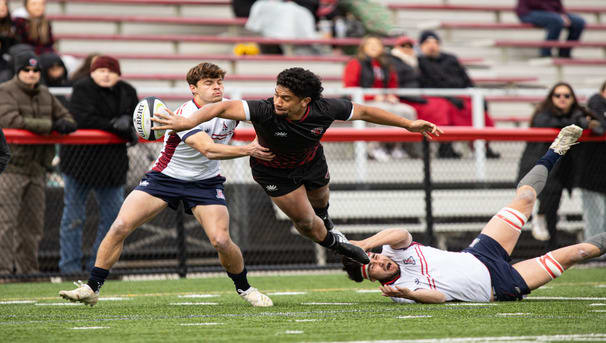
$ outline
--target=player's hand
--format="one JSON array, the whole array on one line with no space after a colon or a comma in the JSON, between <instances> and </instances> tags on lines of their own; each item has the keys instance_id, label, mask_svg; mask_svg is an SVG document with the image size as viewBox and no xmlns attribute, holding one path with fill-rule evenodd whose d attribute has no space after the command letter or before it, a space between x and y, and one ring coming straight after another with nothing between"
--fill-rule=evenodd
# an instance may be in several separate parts
<instances>
[{"instance_id":1,"label":"player's hand","mask_svg":"<svg viewBox=\"0 0 606 343\"><path fill-rule=\"evenodd\" d=\"M262 146L258 143L258 139L256 137L248 146L250 150L250 151L249 155L255 158L263 160L268 161L272 160L275 156L270 150L270 149Z\"/></svg>"},{"instance_id":2,"label":"player's hand","mask_svg":"<svg viewBox=\"0 0 606 343\"><path fill-rule=\"evenodd\" d=\"M444 132L436 125L430 122L423 120L414 120L411 124L407 129L412 132L418 132L422 134L428 139L432 140L432 136L440 136L440 134Z\"/></svg>"},{"instance_id":3,"label":"player's hand","mask_svg":"<svg viewBox=\"0 0 606 343\"><path fill-rule=\"evenodd\" d=\"M158 124L152 126L152 130L172 130L178 132L192 128L197 125L189 119L182 116L178 116L173 113L170 109L166 108L165 109L168 114L159 112L154 114L151 120Z\"/></svg>"},{"instance_id":4,"label":"player's hand","mask_svg":"<svg viewBox=\"0 0 606 343\"><path fill-rule=\"evenodd\" d=\"M413 300L413 295L411 290L407 288L404 288L396 286L393 287L388 285L383 285L379 287L381 291L383 296L388 297L393 297L404 298L408 299Z\"/></svg>"}]
</instances>

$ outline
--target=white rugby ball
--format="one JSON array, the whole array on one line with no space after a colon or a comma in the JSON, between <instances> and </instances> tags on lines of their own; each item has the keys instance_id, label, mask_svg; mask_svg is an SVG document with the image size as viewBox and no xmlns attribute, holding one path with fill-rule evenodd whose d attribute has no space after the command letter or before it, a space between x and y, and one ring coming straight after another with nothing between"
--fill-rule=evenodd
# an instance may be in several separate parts
<instances>
[{"instance_id":1,"label":"white rugby ball","mask_svg":"<svg viewBox=\"0 0 606 343\"><path fill-rule=\"evenodd\" d=\"M149 141L154 141L163 137L166 130L152 130L153 127L159 125L151 120L155 113L167 113L167 107L161 99L151 96L143 99L138 103L133 113L133 123L138 136Z\"/></svg>"}]
</instances>

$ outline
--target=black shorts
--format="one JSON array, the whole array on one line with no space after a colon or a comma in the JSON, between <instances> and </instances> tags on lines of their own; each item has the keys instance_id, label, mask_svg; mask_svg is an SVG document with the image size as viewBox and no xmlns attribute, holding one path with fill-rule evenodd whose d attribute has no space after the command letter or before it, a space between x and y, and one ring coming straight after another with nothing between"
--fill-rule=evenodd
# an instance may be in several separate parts
<instances>
[{"instance_id":1,"label":"black shorts","mask_svg":"<svg viewBox=\"0 0 606 343\"><path fill-rule=\"evenodd\" d=\"M480 260L488 269L491 279L495 300L500 301L509 301L522 300L524 295L529 294L530 290L526 283L519 273L510 265L511 258L502 246L494 239L481 233L463 252L470 253Z\"/></svg>"},{"instance_id":2,"label":"black shorts","mask_svg":"<svg viewBox=\"0 0 606 343\"><path fill-rule=\"evenodd\" d=\"M179 180L155 171L147 172L135 189L144 192L161 199L167 202L169 207L175 210L178 208L179 202L183 202L186 214L192 214L191 208L200 205L227 205L224 194L224 188L223 184L226 179L221 176L216 176L205 180L195 181L187 181Z\"/></svg>"},{"instance_id":3,"label":"black shorts","mask_svg":"<svg viewBox=\"0 0 606 343\"><path fill-rule=\"evenodd\" d=\"M315 158L308 163L298 167L286 169L274 168L255 163L252 158L250 164L253 178L265 191L270 197L278 197L289 193L304 185L307 190L314 190L322 187L328 184L330 180L330 176L323 150L319 149Z\"/></svg>"}]
</instances>

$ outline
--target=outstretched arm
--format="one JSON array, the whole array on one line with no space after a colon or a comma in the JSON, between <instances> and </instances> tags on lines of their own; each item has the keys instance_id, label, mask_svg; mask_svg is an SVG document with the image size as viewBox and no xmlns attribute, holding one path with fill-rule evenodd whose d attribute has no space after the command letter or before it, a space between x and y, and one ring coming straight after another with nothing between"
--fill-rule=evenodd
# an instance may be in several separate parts
<instances>
[{"instance_id":1,"label":"outstretched arm","mask_svg":"<svg viewBox=\"0 0 606 343\"><path fill-rule=\"evenodd\" d=\"M442 292L435 290L428 289L424 289L410 290L410 289L397 286L393 286L385 285L386 286L379 286L383 296L394 298L402 298L412 300L419 303L444 303L446 300L446 296Z\"/></svg>"},{"instance_id":2,"label":"outstretched arm","mask_svg":"<svg viewBox=\"0 0 606 343\"><path fill-rule=\"evenodd\" d=\"M385 245L390 245L392 248L397 249L408 247L412 241L412 236L407 230L403 229L386 229L377 233L370 237L363 240L359 241L350 240L350 243L354 244L360 247L366 251Z\"/></svg>"},{"instance_id":3,"label":"outstretched arm","mask_svg":"<svg viewBox=\"0 0 606 343\"><path fill-rule=\"evenodd\" d=\"M354 103L354 112L350 120L362 120L377 124L404 128L412 132L418 132L424 135L427 139L432 139L432 136L439 136L443 131L434 124L423 120L416 120L412 121L374 106L368 106Z\"/></svg>"},{"instance_id":4,"label":"outstretched arm","mask_svg":"<svg viewBox=\"0 0 606 343\"><path fill-rule=\"evenodd\" d=\"M263 147L259 145L257 139L247 145L239 146L235 146L215 143L209 135L204 132L199 132L186 138L185 143L197 150L209 159L214 160L231 159L246 156L252 156L259 159L268 161L273 159L274 154L270 152L268 148Z\"/></svg>"},{"instance_id":5,"label":"outstretched arm","mask_svg":"<svg viewBox=\"0 0 606 343\"><path fill-rule=\"evenodd\" d=\"M177 132L193 128L201 123L208 121L216 117L241 121L247 120L243 105L240 100L234 100L230 101L223 101L206 105L194 112L188 117L184 117L176 115L171 111L167 109L168 114L164 113L154 113L153 119L151 120L161 125L152 127L155 130L172 130Z\"/></svg>"}]
</instances>

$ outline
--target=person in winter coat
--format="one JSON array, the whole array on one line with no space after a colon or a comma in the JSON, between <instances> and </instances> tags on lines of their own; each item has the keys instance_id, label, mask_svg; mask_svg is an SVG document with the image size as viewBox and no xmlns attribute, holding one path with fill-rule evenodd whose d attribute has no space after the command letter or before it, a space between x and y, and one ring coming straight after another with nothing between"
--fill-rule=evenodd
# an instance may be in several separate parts
<instances>
[{"instance_id":1,"label":"person in winter coat","mask_svg":"<svg viewBox=\"0 0 606 343\"><path fill-rule=\"evenodd\" d=\"M533 238L543 241L549 240L548 249L558 248L557 232L558 210L563 189L571 190L574 186L574 162L571 156L578 154L575 152L562 158L550 175L546 187L539 197L538 215L533 216L532 227ZM547 96L537 107L531 119L530 127L555 128L560 129L574 123L584 129L597 127L597 123L590 112L579 104L571 86L564 82L559 82L552 87ZM535 161L547 151L550 143L546 142L528 142L520 160L518 179L529 171ZM571 148L575 150L581 148L583 144Z\"/></svg>"},{"instance_id":2,"label":"person in winter coat","mask_svg":"<svg viewBox=\"0 0 606 343\"><path fill-rule=\"evenodd\" d=\"M12 46L16 43L15 34L15 25L12 19L8 6L7 0L0 0L0 83L9 80L13 75L13 71L8 62L3 56L7 55L11 46Z\"/></svg>"},{"instance_id":3,"label":"person in winter coat","mask_svg":"<svg viewBox=\"0 0 606 343\"><path fill-rule=\"evenodd\" d=\"M38 247L43 233L46 175L55 154L55 146L47 144L30 145L10 144L12 156L6 170L0 177L0 274L7 274L15 272L21 274L38 272ZM41 135L46 135L54 131L65 134L75 131L77 126L67 109L40 82L39 60L33 53L27 52L15 57L15 77L0 86L0 127L5 128L25 129Z\"/></svg>"},{"instance_id":4,"label":"person in winter coat","mask_svg":"<svg viewBox=\"0 0 606 343\"><path fill-rule=\"evenodd\" d=\"M4 135L2 130L0 128L0 174L5 170L7 166L10 159L10 150L7 143Z\"/></svg>"},{"instance_id":5,"label":"person in winter coat","mask_svg":"<svg viewBox=\"0 0 606 343\"><path fill-rule=\"evenodd\" d=\"M26 44L33 46L37 55L41 54L45 52L50 52L54 51L54 39L50 22L45 15L45 10L46 0L24 0L24 4L26 12L26 16L22 17L17 17L15 20L16 32L16 38L19 43Z\"/></svg>"},{"instance_id":6,"label":"person in winter coat","mask_svg":"<svg viewBox=\"0 0 606 343\"><path fill-rule=\"evenodd\" d=\"M582 161L578 166L576 186L581 189L581 193L585 223L584 231L585 237L589 237L594 234L606 232L606 142L584 142L579 148L578 158ZM603 135L606 130L606 82L604 82L600 88L600 92L591 96L588 102L588 106L600 124L600 126L590 127L595 134L599 135Z\"/></svg>"},{"instance_id":7,"label":"person in winter coat","mask_svg":"<svg viewBox=\"0 0 606 343\"><path fill-rule=\"evenodd\" d=\"M420 83L423 88L467 88L474 87L474 84L468 75L465 69L454 55L441 51L441 39L434 31L426 30L421 33L419 39L419 43L421 54L418 59L421 73ZM472 126L472 107L470 98L454 97L446 97L446 99L459 109L454 111L449 119L450 125L457 126ZM452 158L459 158L460 154L454 151L451 146L442 144L438 153L439 157ZM486 151L486 158L499 158L501 155L493 151L487 144ZM486 110L485 112L484 118L486 127L494 127L494 122Z\"/></svg>"},{"instance_id":8,"label":"person in winter coat","mask_svg":"<svg viewBox=\"0 0 606 343\"><path fill-rule=\"evenodd\" d=\"M357 56L348 62L343 73L343 82L345 87L352 87L394 89L398 87L398 81L389 56L385 51L380 37L370 35L363 38L358 50ZM369 157L381 161L387 161L391 158L402 158L404 154L403 148L411 158L420 158L420 152L416 145L405 143L396 144L394 148L390 149L393 144L372 142L369 146ZM375 106L404 117L411 120L416 120L417 114L413 107L399 102L399 98L393 94L378 94L376 95L366 95L365 100L368 105Z\"/></svg>"},{"instance_id":9,"label":"person in winter coat","mask_svg":"<svg viewBox=\"0 0 606 343\"><path fill-rule=\"evenodd\" d=\"M99 223L95 241L85 268L90 271L94 263L98 247L116 217L124 199L124 187L129 164L126 143L102 145L65 145L60 148L60 168L65 185L64 198L64 209L60 227L60 255L59 268L62 273L82 273L82 233L86 215L85 205L88 195L93 192L97 201L99 210ZM69 108L81 129L97 129L113 133L133 144L137 141L132 122L132 113L138 101L137 94L133 87L120 79L121 72L118 60L108 56L98 56L90 67L90 76L79 80L74 85Z\"/></svg>"},{"instance_id":10,"label":"person in winter coat","mask_svg":"<svg viewBox=\"0 0 606 343\"><path fill-rule=\"evenodd\" d=\"M45 83L47 87L71 87L73 83L68 78L67 70L63 61L59 55L53 52L48 52L40 55L40 62L43 82ZM64 106L68 107L68 101L66 95L57 95L56 97L61 101Z\"/></svg>"},{"instance_id":11,"label":"person in winter coat","mask_svg":"<svg viewBox=\"0 0 606 343\"><path fill-rule=\"evenodd\" d=\"M515 11L521 22L533 24L534 26L546 28L546 41L557 41L563 28L567 28L569 33L566 41L578 41L585 27L585 20L581 17L575 14L569 13L565 10L561 0L518 0ZM559 48L559 57L566 58L571 58L571 48ZM551 47L544 47L540 49L540 57L551 57Z\"/></svg>"}]
</instances>

